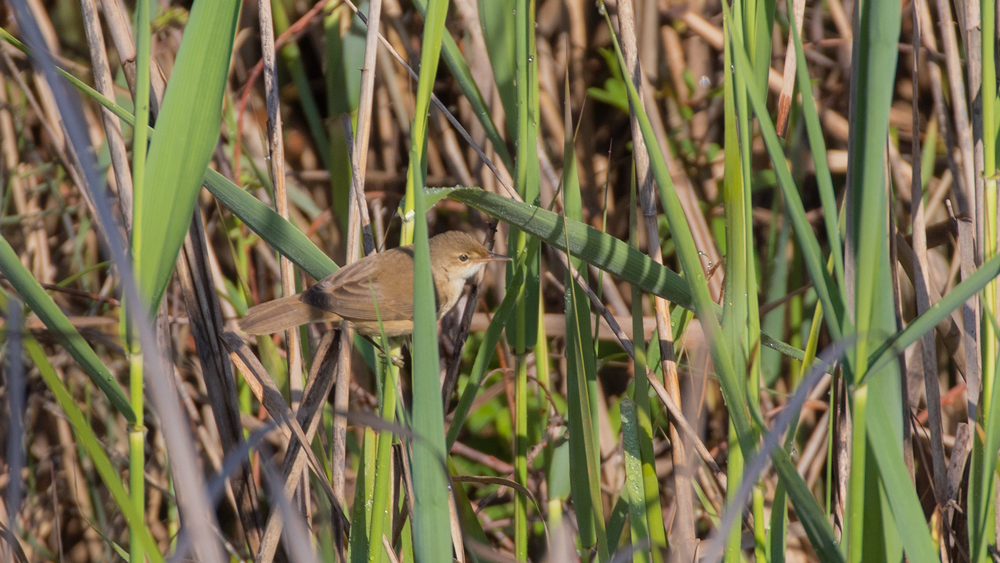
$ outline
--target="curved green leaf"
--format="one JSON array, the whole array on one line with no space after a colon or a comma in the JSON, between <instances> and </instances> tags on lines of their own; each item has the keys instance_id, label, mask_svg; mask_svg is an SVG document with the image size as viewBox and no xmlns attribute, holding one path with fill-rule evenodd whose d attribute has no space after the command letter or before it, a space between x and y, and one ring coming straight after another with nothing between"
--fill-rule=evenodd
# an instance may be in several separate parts
<instances>
[{"instance_id":1,"label":"curved green leaf","mask_svg":"<svg viewBox=\"0 0 1000 563\"><path fill-rule=\"evenodd\" d=\"M270 245L318 281L340 268L297 228L251 194L245 192L216 171L209 169L204 178L204 186L226 207Z\"/></svg>"},{"instance_id":2,"label":"curved green leaf","mask_svg":"<svg viewBox=\"0 0 1000 563\"><path fill-rule=\"evenodd\" d=\"M644 291L655 294L688 309L693 307L691 292L686 281L673 271L659 264L626 243L580 222L565 218L555 213L539 207L522 203L476 188L436 188L429 192L443 192L450 198L464 203L525 231L551 245L639 287Z\"/></svg>"}]
</instances>

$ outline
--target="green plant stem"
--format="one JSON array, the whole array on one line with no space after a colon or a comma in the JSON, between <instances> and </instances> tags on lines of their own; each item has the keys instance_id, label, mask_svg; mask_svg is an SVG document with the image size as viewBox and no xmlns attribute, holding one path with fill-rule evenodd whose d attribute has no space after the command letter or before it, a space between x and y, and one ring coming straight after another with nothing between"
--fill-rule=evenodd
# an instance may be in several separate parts
<instances>
[{"instance_id":1,"label":"green plant stem","mask_svg":"<svg viewBox=\"0 0 1000 563\"><path fill-rule=\"evenodd\" d=\"M996 17L996 5L994 0L981 0L982 54L982 78L980 95L982 111L983 150L984 200L984 262L997 254L998 235L997 214L998 210L997 153L997 98L995 49ZM997 371L998 335L994 323L989 321L996 318L998 303L998 283L993 279L985 287L983 299L983 321L981 327L982 389L978 413L982 426L987 429L998 423L992 409ZM974 477L969 482L970 511L978 504L970 519L970 531L978 528L979 533L987 535L995 528L996 510L996 497L993 486L997 468L991 462L996 457L986 454L988 445L981 443L982 435L975 433L972 463ZM982 538L973 538L973 561L977 562L987 556Z\"/></svg>"},{"instance_id":2,"label":"green plant stem","mask_svg":"<svg viewBox=\"0 0 1000 563\"><path fill-rule=\"evenodd\" d=\"M130 374L130 403L137 419L129 427L129 489L133 508L140 515L145 515L145 442L143 376L143 355L136 340L131 340L132 348L129 358ZM148 123L150 108L150 53L151 49L149 0L138 0L136 4L136 84L135 115L138 123ZM147 127L134 127L132 177L135 198L134 203L136 209L141 209L142 198L146 193L145 177L148 131ZM144 563L143 547L134 524L130 529L130 558L133 563ZM133 210L128 210L128 217L133 217ZM146 306L134 302L131 306ZM128 324L128 320L123 316L122 322ZM129 224L128 228L131 234L133 225Z\"/></svg>"},{"instance_id":3,"label":"green plant stem","mask_svg":"<svg viewBox=\"0 0 1000 563\"><path fill-rule=\"evenodd\" d=\"M537 65L535 61L535 35L534 22L535 0L515 0L512 5L515 42L515 87L517 103L516 114L517 149L515 163L515 188L525 202L537 204L539 195L539 168L537 151L538 117L538 88ZM527 415L527 355L534 346L536 335L539 287L537 280L538 260L526 265L531 273L526 278L524 295L517 303L514 322L514 334L516 359L515 374L515 411L514 416L515 436L515 482L527 487L527 452L528 448ZM526 496L520 491L515 491L515 527L515 559L526 561L529 534L527 516L528 504ZM512 247L518 255L527 251L529 235L521 230L511 229Z\"/></svg>"},{"instance_id":4,"label":"green plant stem","mask_svg":"<svg viewBox=\"0 0 1000 563\"><path fill-rule=\"evenodd\" d=\"M726 467L727 477L726 500L728 506L734 507L739 505L740 500L736 496L742 483L745 460L743 453L739 445L739 438L735 427L731 422L728 426L728 440L730 449ZM741 544L741 526L734 524L726 541L725 554L725 562L730 563L740 563L742 555Z\"/></svg>"},{"instance_id":5,"label":"green plant stem","mask_svg":"<svg viewBox=\"0 0 1000 563\"><path fill-rule=\"evenodd\" d=\"M725 300L723 308L722 329L727 341L731 343L730 353L740 392L750 409L756 403L759 380L752 375L749 364L750 336L748 330L751 292L748 285L751 277L753 250L747 248L746 190L750 179L749 167L750 151L748 132L753 128L746 106L746 82L741 73L726 72L724 84L724 166L723 190L726 222L726 257ZM731 422L729 429L729 461L727 469L727 501L730 506L736 506L742 501L736 497L741 487L746 459L739 445L736 431ZM724 51L724 68L732 68L732 44L743 44L744 28L748 26L738 0L734 3L733 20L724 22L724 35L732 37L732 41L726 41ZM726 563L740 563L742 557L741 544L741 526L733 526L726 543L725 558ZM749 35L753 35L753 29L750 25ZM749 371L750 379L743 379Z\"/></svg>"},{"instance_id":6,"label":"green plant stem","mask_svg":"<svg viewBox=\"0 0 1000 563\"><path fill-rule=\"evenodd\" d=\"M515 391L515 421L515 481L522 486L527 486L527 460L528 440L527 417L527 363L525 354L519 353L516 360ZM520 561L527 561L528 523L528 502L526 496L518 490L515 494L514 520L515 526L515 557ZM517 342L518 349L523 350L524 340ZM519 331L518 336L523 339L524 331Z\"/></svg>"},{"instance_id":7,"label":"green plant stem","mask_svg":"<svg viewBox=\"0 0 1000 563\"><path fill-rule=\"evenodd\" d=\"M444 463L448 456L445 446L444 416L439 378L439 358L434 286L431 270L426 215L428 207L425 194L427 162L426 154L428 117L432 90L436 77L448 8L448 0L429 1L423 33L420 66L410 143L410 161L407 170L407 182L402 241L413 242L414 271L413 276L414 313L414 329L412 340L413 361L412 428L422 439L413 443L411 451L411 471L413 486L413 506L412 533L414 554L417 561L449 561L453 553L450 527L442 525L449 520L449 486Z\"/></svg>"},{"instance_id":8,"label":"green plant stem","mask_svg":"<svg viewBox=\"0 0 1000 563\"><path fill-rule=\"evenodd\" d=\"M653 430L649 394L649 383L646 377L642 376L648 369L644 336L643 294L639 288L631 284L631 299L634 359L634 374L632 400L635 406L641 462L644 503L646 510L646 526L651 544L652 559L654 563L661 563L662 559L661 551L667 549L666 530L659 495L659 484L655 469L655 458L653 444ZM638 235L640 228L637 215L636 183L633 175L630 205L630 237L629 244L635 248L639 246ZM671 322L668 316L667 322Z\"/></svg>"},{"instance_id":9,"label":"green plant stem","mask_svg":"<svg viewBox=\"0 0 1000 563\"><path fill-rule=\"evenodd\" d=\"M143 380L143 354L136 345L129 357L130 375L130 401L132 408L136 415L135 423L129 425L129 494L132 506L137 515L145 515L145 454L144 450L145 444ZM140 563L144 562L145 550L139 536L140 530L136 528L143 523L137 522L130 526L130 542L129 546L130 560L134 563Z\"/></svg>"},{"instance_id":10,"label":"green plant stem","mask_svg":"<svg viewBox=\"0 0 1000 563\"><path fill-rule=\"evenodd\" d=\"M864 383L857 386L852 395L851 410L852 432L851 461L851 478L849 482L849 499L847 525L848 523L848 562L853 563L860 563L862 559L862 544L864 533L865 480L866 446L866 434L865 430L868 386Z\"/></svg>"},{"instance_id":11,"label":"green plant stem","mask_svg":"<svg viewBox=\"0 0 1000 563\"><path fill-rule=\"evenodd\" d=\"M367 559L369 563L384 561L385 551L382 546L382 537L387 529L391 529L392 499L391 491L392 459L391 451L394 438L392 431L384 430L377 433L376 471L372 516L368 544L369 549ZM381 415L387 426L395 423L397 388L398 390L398 367L391 361L387 359L383 373ZM390 354L400 354L400 347L393 347Z\"/></svg>"},{"instance_id":12,"label":"green plant stem","mask_svg":"<svg viewBox=\"0 0 1000 563\"><path fill-rule=\"evenodd\" d=\"M995 49L996 13L996 3L990 0L981 0L981 17L982 37L986 39L982 43L982 88L980 96L982 101L982 118L985 188L984 186L985 213L984 261L990 258L997 253L997 208L998 204L997 181L997 97ZM980 405L983 410L988 410L992 386L990 380L993 376L993 363L996 359L996 333L992 323L983 322L983 396ZM985 289L985 303L990 312L995 313L997 306L997 281L992 281Z\"/></svg>"},{"instance_id":13,"label":"green plant stem","mask_svg":"<svg viewBox=\"0 0 1000 563\"><path fill-rule=\"evenodd\" d=\"M753 491L752 502L753 524L754 547L755 561L762 563L768 561L766 550L766 539L767 531L766 520L764 516L764 491L762 485L757 485Z\"/></svg>"}]
</instances>

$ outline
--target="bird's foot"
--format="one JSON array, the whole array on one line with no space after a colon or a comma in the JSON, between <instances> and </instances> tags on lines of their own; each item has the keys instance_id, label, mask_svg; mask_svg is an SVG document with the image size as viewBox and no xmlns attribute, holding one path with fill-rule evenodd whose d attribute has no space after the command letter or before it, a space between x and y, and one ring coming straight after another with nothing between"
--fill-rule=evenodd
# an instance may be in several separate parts
<instances>
[{"instance_id":1,"label":"bird's foot","mask_svg":"<svg viewBox=\"0 0 1000 563\"><path fill-rule=\"evenodd\" d=\"M398 368L402 368L406 365L403 357L399 355L393 354L388 355L384 352L380 351L378 354L379 358L384 361L388 359L390 361Z\"/></svg>"}]
</instances>

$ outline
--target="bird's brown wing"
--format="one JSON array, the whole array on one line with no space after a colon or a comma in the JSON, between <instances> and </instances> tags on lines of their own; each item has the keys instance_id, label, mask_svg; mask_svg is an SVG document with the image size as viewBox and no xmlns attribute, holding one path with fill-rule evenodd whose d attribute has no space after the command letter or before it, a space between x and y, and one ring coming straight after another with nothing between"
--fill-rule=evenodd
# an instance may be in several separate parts
<instances>
[{"instance_id":1,"label":"bird's brown wing","mask_svg":"<svg viewBox=\"0 0 1000 563\"><path fill-rule=\"evenodd\" d=\"M396 248L354 263L323 279L302 294L302 301L314 307L337 314L347 320L356 321L375 321L380 318L384 321L409 320L413 317L412 279L412 250L405 248Z\"/></svg>"}]
</instances>

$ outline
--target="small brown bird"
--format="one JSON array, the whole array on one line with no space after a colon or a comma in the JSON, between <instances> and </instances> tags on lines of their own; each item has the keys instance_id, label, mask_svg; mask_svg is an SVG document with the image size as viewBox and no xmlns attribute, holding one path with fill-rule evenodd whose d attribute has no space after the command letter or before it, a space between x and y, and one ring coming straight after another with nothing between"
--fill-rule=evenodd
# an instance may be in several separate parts
<instances>
[{"instance_id":1,"label":"small brown bird","mask_svg":"<svg viewBox=\"0 0 1000 563\"><path fill-rule=\"evenodd\" d=\"M383 328L387 336L394 337L411 334L413 330L413 246L409 245L389 250L358 260L323 279L302 293L270 301L250 308L240 323L240 328L248 334L257 335L278 332L308 323L350 321L359 334L370 336L380 335ZM435 287L437 311L439 319L452 309L460 298L466 281L476 275L488 262L510 260L510 258L490 252L471 235L458 231L450 231L429 238L430 260Z\"/></svg>"}]
</instances>

